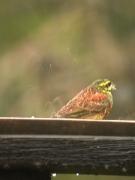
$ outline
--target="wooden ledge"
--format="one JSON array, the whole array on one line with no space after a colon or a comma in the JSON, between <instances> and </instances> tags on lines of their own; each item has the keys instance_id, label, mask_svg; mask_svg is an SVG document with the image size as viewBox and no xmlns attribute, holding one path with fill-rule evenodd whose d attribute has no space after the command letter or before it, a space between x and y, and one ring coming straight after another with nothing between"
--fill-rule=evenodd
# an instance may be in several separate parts
<instances>
[{"instance_id":1,"label":"wooden ledge","mask_svg":"<svg viewBox=\"0 0 135 180\"><path fill-rule=\"evenodd\" d=\"M41 134L48 135L46 134L53 135L87 135L106 136L135 136L135 120L94 120L74 119L68 119L60 118L62 119L56 118L31 118L25 117L27 118L19 117L0 117L0 134L7 134L11 135L16 134L32 134L43 135Z\"/></svg>"},{"instance_id":2,"label":"wooden ledge","mask_svg":"<svg viewBox=\"0 0 135 180\"><path fill-rule=\"evenodd\" d=\"M29 170L32 172L43 172L50 177L50 173L72 173L95 174L128 175L135 175L135 121L129 120L101 120L101 121L77 119L64 119L42 118L2 117L0 117L0 172L4 173L4 175L9 174L8 179L10 178L10 172L21 172Z\"/></svg>"}]
</instances>

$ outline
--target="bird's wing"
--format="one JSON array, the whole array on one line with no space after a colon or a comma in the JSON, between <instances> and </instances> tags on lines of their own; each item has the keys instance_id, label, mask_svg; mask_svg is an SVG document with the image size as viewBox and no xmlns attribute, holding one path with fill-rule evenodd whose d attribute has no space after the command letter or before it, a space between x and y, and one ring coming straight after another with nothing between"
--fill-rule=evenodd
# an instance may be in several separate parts
<instances>
[{"instance_id":1,"label":"bird's wing","mask_svg":"<svg viewBox=\"0 0 135 180\"><path fill-rule=\"evenodd\" d=\"M104 100L105 101L101 100L98 102L91 101L90 104L86 107L77 107L75 108L74 106L74 110L71 112L66 111L64 114L64 117L69 118L79 118L87 116L93 116L100 113L103 113L108 105L108 101Z\"/></svg>"},{"instance_id":2,"label":"bird's wing","mask_svg":"<svg viewBox=\"0 0 135 180\"><path fill-rule=\"evenodd\" d=\"M106 108L106 107L110 105L110 103L108 99L108 96L107 95L102 93L100 93L92 95L91 99L88 103L88 101L86 101L85 107L88 111L92 113L96 113L103 112Z\"/></svg>"},{"instance_id":3,"label":"bird's wing","mask_svg":"<svg viewBox=\"0 0 135 180\"><path fill-rule=\"evenodd\" d=\"M79 118L89 115L89 111L84 109L78 109L78 110L70 113L66 112L64 115L65 118Z\"/></svg>"}]
</instances>

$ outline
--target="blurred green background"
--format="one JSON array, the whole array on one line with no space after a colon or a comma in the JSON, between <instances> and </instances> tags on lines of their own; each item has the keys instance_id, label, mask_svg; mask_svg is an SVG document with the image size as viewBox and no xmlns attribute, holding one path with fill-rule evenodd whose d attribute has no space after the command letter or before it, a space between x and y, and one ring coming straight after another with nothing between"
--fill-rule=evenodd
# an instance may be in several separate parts
<instances>
[{"instance_id":1,"label":"blurred green background","mask_svg":"<svg viewBox=\"0 0 135 180\"><path fill-rule=\"evenodd\" d=\"M0 1L0 116L26 116L49 117L79 91L96 79L101 78L109 78L116 84L117 90L114 94L114 107L109 119L135 119L135 113L134 109L135 105L135 42L135 0L118 0L70 0L66 1L60 0L8 0ZM81 176L70 175L66 176L60 175L53 178L56 179L80 179ZM82 179L109 179L102 176L83 176Z\"/></svg>"},{"instance_id":2,"label":"blurred green background","mask_svg":"<svg viewBox=\"0 0 135 180\"><path fill-rule=\"evenodd\" d=\"M135 177L131 176L130 177L124 176L110 176L96 175L81 175L77 176L74 174L70 174L65 176L64 174L59 174L54 177L52 177L52 180L109 180L107 179L112 180L118 180L116 179L121 180L134 180L135 178Z\"/></svg>"},{"instance_id":3,"label":"blurred green background","mask_svg":"<svg viewBox=\"0 0 135 180\"><path fill-rule=\"evenodd\" d=\"M0 116L25 116L48 117L51 115L79 91L96 79L101 78L109 78L116 84L117 90L114 94L114 107L109 119L135 119L135 113L134 109L135 105L135 52L135 0L101 0L70 0L66 1L60 0L29 0L25 1L21 0L5 0L0 2Z\"/></svg>"}]
</instances>

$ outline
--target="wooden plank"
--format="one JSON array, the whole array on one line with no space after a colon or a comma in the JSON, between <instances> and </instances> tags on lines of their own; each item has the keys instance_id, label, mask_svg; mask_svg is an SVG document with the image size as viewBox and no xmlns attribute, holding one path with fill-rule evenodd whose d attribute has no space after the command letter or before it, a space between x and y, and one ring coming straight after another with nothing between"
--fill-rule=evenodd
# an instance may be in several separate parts
<instances>
[{"instance_id":1,"label":"wooden plank","mask_svg":"<svg viewBox=\"0 0 135 180\"><path fill-rule=\"evenodd\" d=\"M35 171L26 169L22 168L24 169L19 169L7 170L9 171L5 170L0 170L0 179L3 180L51 180L51 173L47 173L42 171Z\"/></svg>"},{"instance_id":2,"label":"wooden plank","mask_svg":"<svg viewBox=\"0 0 135 180\"><path fill-rule=\"evenodd\" d=\"M67 119L47 118L29 118L9 117L0 117L0 134L47 134L68 135L93 135L100 136L98 135L107 136L135 136L135 121L133 120L102 120L98 121L94 120L74 119Z\"/></svg>"},{"instance_id":3,"label":"wooden plank","mask_svg":"<svg viewBox=\"0 0 135 180\"><path fill-rule=\"evenodd\" d=\"M0 135L0 170L6 171L7 174L10 171L16 170L20 171L22 169L33 170L33 173L36 169L38 171L44 172L48 171L54 173L74 173L97 174L101 174L124 175L135 175L135 137L128 137L90 136L74 136L36 135Z\"/></svg>"},{"instance_id":4,"label":"wooden plank","mask_svg":"<svg viewBox=\"0 0 135 180\"><path fill-rule=\"evenodd\" d=\"M96 174L129 175L135 175L135 121L129 120L104 120L98 121L94 120L72 119L36 118L5 117L0 117L0 171L5 177L7 172L23 172L23 170L37 171L42 172L51 176L49 172L64 173L73 173Z\"/></svg>"}]
</instances>

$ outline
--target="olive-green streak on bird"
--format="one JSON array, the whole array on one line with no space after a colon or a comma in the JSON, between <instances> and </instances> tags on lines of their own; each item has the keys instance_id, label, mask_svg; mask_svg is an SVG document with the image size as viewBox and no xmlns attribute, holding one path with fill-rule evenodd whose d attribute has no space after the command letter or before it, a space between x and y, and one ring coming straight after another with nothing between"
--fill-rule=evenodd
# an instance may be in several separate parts
<instances>
[{"instance_id":1,"label":"olive-green streak on bird","mask_svg":"<svg viewBox=\"0 0 135 180\"><path fill-rule=\"evenodd\" d=\"M116 89L114 83L107 79L100 79L95 81L91 84L91 85L82 90L72 99L55 114L54 117L59 118L72 118L93 119L97 120L106 119L109 114L111 111L113 105L113 101L112 90L114 90Z\"/></svg>"}]
</instances>

